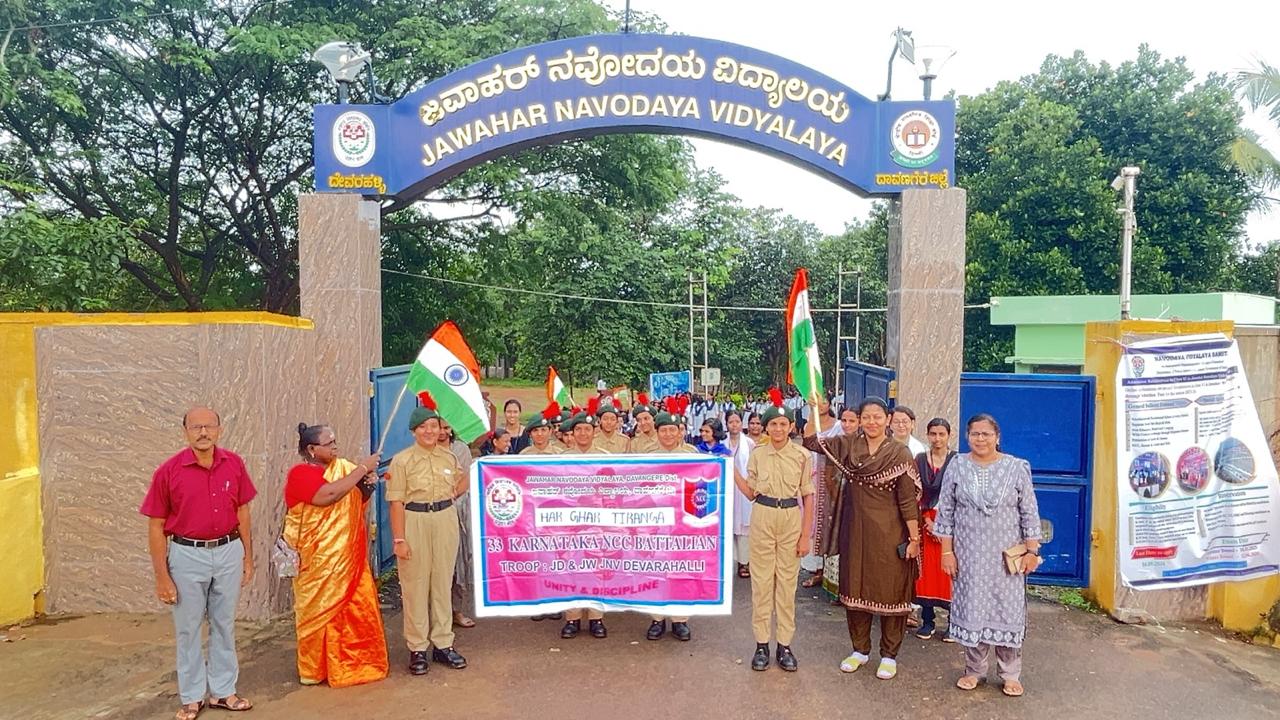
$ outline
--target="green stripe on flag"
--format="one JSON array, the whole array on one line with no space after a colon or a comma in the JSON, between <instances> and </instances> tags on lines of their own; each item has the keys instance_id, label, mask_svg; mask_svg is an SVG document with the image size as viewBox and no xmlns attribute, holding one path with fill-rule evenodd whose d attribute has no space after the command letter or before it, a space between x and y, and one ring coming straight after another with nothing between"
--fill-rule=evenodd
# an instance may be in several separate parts
<instances>
[{"instance_id":1,"label":"green stripe on flag","mask_svg":"<svg viewBox=\"0 0 1280 720\"><path fill-rule=\"evenodd\" d=\"M414 395L426 389L437 404L437 412L453 429L458 438L468 444L487 432L485 419L476 414L469 402L452 386L420 363L414 362L405 384ZM463 388L474 383L470 380Z\"/></svg>"}]
</instances>

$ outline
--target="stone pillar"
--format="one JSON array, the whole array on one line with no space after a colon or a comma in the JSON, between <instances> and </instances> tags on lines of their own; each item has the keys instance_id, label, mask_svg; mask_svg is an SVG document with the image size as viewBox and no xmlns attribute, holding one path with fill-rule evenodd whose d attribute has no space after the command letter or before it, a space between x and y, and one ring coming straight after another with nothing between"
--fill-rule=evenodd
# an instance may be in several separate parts
<instances>
[{"instance_id":1,"label":"stone pillar","mask_svg":"<svg viewBox=\"0 0 1280 720\"><path fill-rule=\"evenodd\" d=\"M315 384L317 421L330 423L334 427L343 455L354 460L369 450L370 430L369 424L370 370L382 366L382 336L380 254L380 205L352 194L318 193L299 196L299 274L301 314L315 322Z\"/></svg>"},{"instance_id":2,"label":"stone pillar","mask_svg":"<svg viewBox=\"0 0 1280 720\"><path fill-rule=\"evenodd\" d=\"M916 412L920 427L932 417L944 417L959 427L959 385L963 361L966 191L958 187L944 190L906 190L894 204L890 220L888 243L888 283L886 343L886 364L896 371L897 402L911 407Z\"/></svg>"}]
</instances>

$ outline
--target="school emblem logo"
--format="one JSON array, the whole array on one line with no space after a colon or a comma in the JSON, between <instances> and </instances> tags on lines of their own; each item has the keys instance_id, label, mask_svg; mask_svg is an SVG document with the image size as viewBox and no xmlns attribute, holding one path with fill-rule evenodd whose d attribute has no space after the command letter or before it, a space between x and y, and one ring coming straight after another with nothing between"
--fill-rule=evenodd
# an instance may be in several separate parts
<instances>
[{"instance_id":1,"label":"school emblem logo","mask_svg":"<svg viewBox=\"0 0 1280 720\"><path fill-rule=\"evenodd\" d=\"M1132 355L1130 358L1132 373L1135 378L1140 378L1143 376L1145 369L1145 360L1143 356L1139 355Z\"/></svg>"},{"instance_id":2,"label":"school emblem logo","mask_svg":"<svg viewBox=\"0 0 1280 720\"><path fill-rule=\"evenodd\" d=\"M348 111L339 116L333 126L332 148L335 156L342 165L353 168L365 165L372 159L376 148L376 136L375 127L371 119L362 112Z\"/></svg>"},{"instance_id":3,"label":"school emblem logo","mask_svg":"<svg viewBox=\"0 0 1280 720\"><path fill-rule=\"evenodd\" d=\"M714 481L703 479L685 479L683 490L683 511L685 523L689 525L699 527L715 524L718 511L718 500L714 491L716 486Z\"/></svg>"},{"instance_id":4,"label":"school emblem logo","mask_svg":"<svg viewBox=\"0 0 1280 720\"><path fill-rule=\"evenodd\" d=\"M490 485L486 492L486 512L496 525L500 527L507 527L514 525L521 513L523 505L522 491L519 485L509 479L499 478Z\"/></svg>"},{"instance_id":5,"label":"school emblem logo","mask_svg":"<svg viewBox=\"0 0 1280 720\"><path fill-rule=\"evenodd\" d=\"M929 113L921 110L912 110L901 115L893 124L891 132L891 143L894 150L890 156L897 165L909 168L920 168L935 162L939 157L938 149L941 139L941 130L937 119Z\"/></svg>"}]
</instances>

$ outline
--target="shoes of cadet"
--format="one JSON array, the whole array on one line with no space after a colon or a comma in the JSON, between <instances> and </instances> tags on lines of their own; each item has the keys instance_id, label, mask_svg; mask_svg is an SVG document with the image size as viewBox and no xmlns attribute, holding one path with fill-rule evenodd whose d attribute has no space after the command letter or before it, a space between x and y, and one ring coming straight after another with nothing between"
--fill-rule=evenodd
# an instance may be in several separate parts
<instances>
[{"instance_id":1,"label":"shoes of cadet","mask_svg":"<svg viewBox=\"0 0 1280 720\"><path fill-rule=\"evenodd\" d=\"M424 651L410 651L408 670L413 675L423 675L427 674L429 667L428 653Z\"/></svg>"},{"instance_id":2,"label":"shoes of cadet","mask_svg":"<svg viewBox=\"0 0 1280 720\"><path fill-rule=\"evenodd\" d=\"M463 669L467 667L467 661L451 647L441 649L437 648L432 651L432 659L436 662L449 665L452 669Z\"/></svg>"},{"instance_id":3,"label":"shoes of cadet","mask_svg":"<svg viewBox=\"0 0 1280 720\"><path fill-rule=\"evenodd\" d=\"M593 638L602 639L607 637L607 629L602 619L590 619L588 623L589 632Z\"/></svg>"},{"instance_id":4,"label":"shoes of cadet","mask_svg":"<svg viewBox=\"0 0 1280 720\"><path fill-rule=\"evenodd\" d=\"M691 638L691 631L687 623L683 622L672 622L672 634L677 640L684 641L689 641Z\"/></svg>"},{"instance_id":5,"label":"shoes of cadet","mask_svg":"<svg viewBox=\"0 0 1280 720\"><path fill-rule=\"evenodd\" d=\"M754 671L763 671L767 669L770 663L769 648L767 643L758 643L751 662L751 669Z\"/></svg>"},{"instance_id":6,"label":"shoes of cadet","mask_svg":"<svg viewBox=\"0 0 1280 720\"><path fill-rule=\"evenodd\" d=\"M563 639L573 639L579 634L581 627L581 620L572 620L566 622L562 628L559 636Z\"/></svg>"},{"instance_id":7,"label":"shoes of cadet","mask_svg":"<svg viewBox=\"0 0 1280 720\"><path fill-rule=\"evenodd\" d=\"M666 632L666 619L663 620L655 620L651 622L651 624L646 633L646 639L652 641L660 640Z\"/></svg>"},{"instance_id":8,"label":"shoes of cadet","mask_svg":"<svg viewBox=\"0 0 1280 720\"><path fill-rule=\"evenodd\" d=\"M779 644L777 647L776 655L779 666L785 671L792 672L798 670L798 663L789 646Z\"/></svg>"}]
</instances>

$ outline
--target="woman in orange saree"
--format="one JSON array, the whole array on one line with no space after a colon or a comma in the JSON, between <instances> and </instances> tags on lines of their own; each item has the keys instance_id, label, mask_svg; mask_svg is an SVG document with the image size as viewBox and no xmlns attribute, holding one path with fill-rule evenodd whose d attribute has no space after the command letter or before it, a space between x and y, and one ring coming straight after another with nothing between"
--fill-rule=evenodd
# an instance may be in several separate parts
<instances>
[{"instance_id":1,"label":"woman in orange saree","mask_svg":"<svg viewBox=\"0 0 1280 720\"><path fill-rule=\"evenodd\" d=\"M290 469L285 488L286 507L284 538L299 554L298 576L293 580L298 672L302 685L325 683L337 688L377 681L388 675L388 658L376 587L368 564L365 504L374 487L370 481L379 463L377 453L355 464L338 457L336 438L329 426L299 426L299 453L305 461Z\"/></svg>"}]
</instances>

